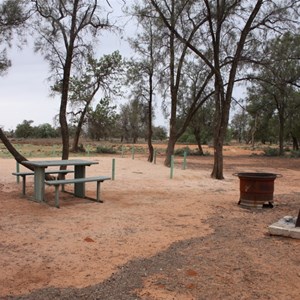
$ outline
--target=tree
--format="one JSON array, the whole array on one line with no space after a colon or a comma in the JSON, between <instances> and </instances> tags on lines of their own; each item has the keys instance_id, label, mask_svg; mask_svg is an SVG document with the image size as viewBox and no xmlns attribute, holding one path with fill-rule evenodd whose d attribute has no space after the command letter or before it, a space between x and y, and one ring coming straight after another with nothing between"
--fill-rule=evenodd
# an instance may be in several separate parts
<instances>
[{"instance_id":1,"label":"tree","mask_svg":"<svg viewBox=\"0 0 300 300\"><path fill-rule=\"evenodd\" d=\"M49 123L45 123L43 124L42 124L33 128L33 136L36 138L53 138L58 137L58 133L55 128L53 128Z\"/></svg>"},{"instance_id":2,"label":"tree","mask_svg":"<svg viewBox=\"0 0 300 300\"><path fill-rule=\"evenodd\" d=\"M139 57L133 58L129 61L129 66L127 74L127 82L131 84L132 86L131 96L147 103L147 117L146 121L147 127L147 139L149 155L148 156L148 161L152 163L154 155L154 149L152 144L153 130L153 102L155 90L157 89L158 83L158 77L156 74L160 60L159 49L159 41L160 37L156 34L154 20L148 5L144 1L144 6L134 6L132 14L136 16L138 23L141 28L141 33L138 33L135 38L129 40L131 47Z\"/></svg>"},{"instance_id":3,"label":"tree","mask_svg":"<svg viewBox=\"0 0 300 300\"><path fill-rule=\"evenodd\" d=\"M97 105L95 109L88 114L88 134L94 139L100 140L102 138L107 138L112 135L116 130L116 121L118 116L116 112L116 105L110 105L111 101L109 98L102 98Z\"/></svg>"},{"instance_id":4,"label":"tree","mask_svg":"<svg viewBox=\"0 0 300 300\"><path fill-rule=\"evenodd\" d=\"M255 60L259 44L262 44L268 38L268 34L276 34L285 31L298 17L298 11L297 1L289 0L280 2L259 0L253 1L229 1L219 0L213 1L205 0L201 2L191 0L184 1L180 14L180 19L185 26L180 28L174 21L171 14L173 1L165 1L151 0L161 19L169 30L181 43L187 47L200 59L205 63L214 77L214 92L215 106L214 129L214 164L211 176L217 179L223 179L223 146L227 129L234 85L237 80L237 75L244 65ZM194 32L191 39L187 32Z\"/></svg>"},{"instance_id":5,"label":"tree","mask_svg":"<svg viewBox=\"0 0 300 300\"><path fill-rule=\"evenodd\" d=\"M283 35L272 40L267 43L265 53L267 53L265 63L257 68L257 72L253 76L252 96L261 97L261 99L267 98L271 103L270 107L272 107L278 118L279 130L278 136L279 142L279 155L284 155L285 124L294 110L300 108L300 102L297 96L295 98L295 92L299 89L300 73L300 66L299 62L300 54L300 35L288 32ZM291 106L293 110L289 109Z\"/></svg>"},{"instance_id":6,"label":"tree","mask_svg":"<svg viewBox=\"0 0 300 300\"><path fill-rule=\"evenodd\" d=\"M136 143L139 137L147 138L145 133L147 125L147 107L144 102L140 101L139 98L134 98L127 103L120 106L119 120L119 124L121 136L121 141L125 140L126 141L132 140L133 143Z\"/></svg>"},{"instance_id":7,"label":"tree","mask_svg":"<svg viewBox=\"0 0 300 300\"><path fill-rule=\"evenodd\" d=\"M0 52L0 76L11 66L11 62L7 56L7 50L6 46L10 46L11 39L13 38L13 33L15 32L20 33L21 28L24 28L25 23L29 16L25 9L24 1L20 0L7 0L0 4L0 43L1 47Z\"/></svg>"},{"instance_id":8,"label":"tree","mask_svg":"<svg viewBox=\"0 0 300 300\"><path fill-rule=\"evenodd\" d=\"M16 126L15 135L17 138L26 138L31 137L33 136L34 128L30 125L34 122L31 120L25 120L20 124L19 124Z\"/></svg>"},{"instance_id":9,"label":"tree","mask_svg":"<svg viewBox=\"0 0 300 300\"><path fill-rule=\"evenodd\" d=\"M151 18L155 28L155 33L160 36L159 43L156 47L160 49L159 54L161 58L161 68L159 76L160 82L160 90L164 101L165 113L169 117L170 123L168 144L166 152L166 158L164 164L170 166L171 157L174 152L175 145L180 136L184 133L192 118L199 108L210 96L209 84L212 74L205 65L199 59L195 59L187 45L180 42L173 31L165 27L162 21L161 14L167 16L167 22L174 28L180 28L184 33L185 38L190 42L195 36L196 31L192 30L190 31L186 30L184 21L182 18L182 11L185 10L185 2L179 1L171 0L158 3L159 7L154 5L154 2L150 1L154 7L158 8L156 13L150 13L148 8L141 10L141 14L145 17Z\"/></svg>"},{"instance_id":10,"label":"tree","mask_svg":"<svg viewBox=\"0 0 300 300\"><path fill-rule=\"evenodd\" d=\"M62 159L68 159L69 153L69 134L67 120L67 107L69 96L70 79L73 71L79 70L90 51L100 29L107 29L111 28L107 17L101 18L101 12L105 13L105 9L100 7L97 0L31 0L37 13L34 25L35 29L39 34L39 38L35 41L35 50L41 52L49 63L53 77L55 78L55 82L61 82L61 97L59 117L62 139Z\"/></svg>"},{"instance_id":11,"label":"tree","mask_svg":"<svg viewBox=\"0 0 300 300\"><path fill-rule=\"evenodd\" d=\"M72 122L76 127L73 143L71 151L76 152L80 151L78 146L80 135L88 113L92 103L97 93L100 92L106 96L106 99L110 99L114 95L118 95L120 91L120 84L123 68L122 69L123 63L122 58L118 50L112 53L113 54L103 56L98 60L90 56L87 57L86 67L78 75L71 77L70 82L69 95L70 105L72 109L70 113ZM59 83L53 87L53 90L61 92L61 85Z\"/></svg>"}]
</instances>

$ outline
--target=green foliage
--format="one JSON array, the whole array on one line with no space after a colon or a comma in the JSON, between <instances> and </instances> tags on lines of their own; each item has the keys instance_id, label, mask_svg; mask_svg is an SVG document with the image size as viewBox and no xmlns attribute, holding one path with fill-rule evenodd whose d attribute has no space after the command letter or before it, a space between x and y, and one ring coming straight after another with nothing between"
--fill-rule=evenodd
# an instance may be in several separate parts
<instances>
[{"instance_id":1,"label":"green foliage","mask_svg":"<svg viewBox=\"0 0 300 300\"><path fill-rule=\"evenodd\" d=\"M91 138L99 140L102 138L106 138L113 135L116 130L116 122L118 116L116 112L116 106L110 104L111 100L107 97L100 100L96 107L94 111L90 112L88 119L89 129L88 127L89 134Z\"/></svg>"},{"instance_id":2,"label":"green foliage","mask_svg":"<svg viewBox=\"0 0 300 300\"><path fill-rule=\"evenodd\" d=\"M18 138L25 138L32 137L33 135L34 130L32 126L30 125L34 122L31 120L24 120L22 124L19 124L16 126L15 135Z\"/></svg>"},{"instance_id":3,"label":"green foliage","mask_svg":"<svg viewBox=\"0 0 300 300\"><path fill-rule=\"evenodd\" d=\"M269 147L263 150L265 156L267 156L272 157L279 156L279 149L277 148L273 148Z\"/></svg>"},{"instance_id":4,"label":"green foliage","mask_svg":"<svg viewBox=\"0 0 300 300\"><path fill-rule=\"evenodd\" d=\"M176 149L174 152L174 154L180 156L184 156L184 154L185 152L187 156L209 156L210 154L209 152L205 152L202 154L201 155L198 149L196 149L194 150L189 148L188 146L185 147Z\"/></svg>"},{"instance_id":5,"label":"green foliage","mask_svg":"<svg viewBox=\"0 0 300 300\"><path fill-rule=\"evenodd\" d=\"M17 30L21 28L21 27L25 22L27 18L23 5L22 1L18 0L8 0L4 1L1 1L0 6L0 41L1 45L0 52L0 76L11 66L11 62L7 57L7 50L3 44L5 43L9 45L9 44L13 37L13 33Z\"/></svg>"},{"instance_id":6,"label":"green foliage","mask_svg":"<svg viewBox=\"0 0 300 300\"><path fill-rule=\"evenodd\" d=\"M48 123L42 124L38 126L32 126L33 121L24 120L21 124L18 124L14 133L15 138L54 138L59 136L59 135L58 131L49 124Z\"/></svg>"},{"instance_id":7,"label":"green foliage","mask_svg":"<svg viewBox=\"0 0 300 300\"><path fill-rule=\"evenodd\" d=\"M167 129L165 127L159 126L153 126L153 135L152 139L154 140L158 140L162 141L167 139Z\"/></svg>"},{"instance_id":8,"label":"green foliage","mask_svg":"<svg viewBox=\"0 0 300 300\"><path fill-rule=\"evenodd\" d=\"M189 143L187 144L192 143L190 144L195 143L196 143L196 140L195 135L187 131L178 139L179 144L180 143Z\"/></svg>"},{"instance_id":9,"label":"green foliage","mask_svg":"<svg viewBox=\"0 0 300 300\"><path fill-rule=\"evenodd\" d=\"M50 124L46 123L44 124L42 124L34 128L34 134L33 132L34 137L39 138L53 138L58 137L58 133Z\"/></svg>"},{"instance_id":10,"label":"green foliage","mask_svg":"<svg viewBox=\"0 0 300 300\"><path fill-rule=\"evenodd\" d=\"M116 152L116 151L112 146L108 146L100 145L102 146L97 146L96 151L96 153L109 154L115 154Z\"/></svg>"},{"instance_id":11,"label":"green foliage","mask_svg":"<svg viewBox=\"0 0 300 300\"><path fill-rule=\"evenodd\" d=\"M290 157L295 158L300 158L300 150L292 150L290 153Z\"/></svg>"}]
</instances>

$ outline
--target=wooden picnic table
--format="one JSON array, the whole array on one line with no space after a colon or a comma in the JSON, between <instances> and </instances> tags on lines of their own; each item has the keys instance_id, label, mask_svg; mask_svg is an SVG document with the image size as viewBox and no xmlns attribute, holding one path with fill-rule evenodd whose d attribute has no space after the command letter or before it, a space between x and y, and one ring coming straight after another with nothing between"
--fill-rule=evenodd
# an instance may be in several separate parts
<instances>
[{"instance_id":1,"label":"wooden picnic table","mask_svg":"<svg viewBox=\"0 0 300 300\"><path fill-rule=\"evenodd\" d=\"M30 166L34 168L34 199L41 202L44 201L45 181L45 169L49 167L57 166L61 167L62 166L74 166L74 178L85 178L86 174L86 166L89 166L93 164L99 164L95 161L76 159L72 159L70 160L51 160L29 161L25 161L21 162L26 166ZM85 198L85 182L78 182L74 184L74 195L81 198Z\"/></svg>"}]
</instances>

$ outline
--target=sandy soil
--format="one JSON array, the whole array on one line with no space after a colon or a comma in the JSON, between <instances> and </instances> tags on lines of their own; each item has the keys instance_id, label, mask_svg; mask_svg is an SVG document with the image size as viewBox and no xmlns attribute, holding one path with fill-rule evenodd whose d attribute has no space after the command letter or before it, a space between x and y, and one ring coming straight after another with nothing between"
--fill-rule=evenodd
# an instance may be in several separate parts
<instances>
[{"instance_id":1,"label":"sandy soil","mask_svg":"<svg viewBox=\"0 0 300 300\"><path fill-rule=\"evenodd\" d=\"M225 180L219 181L210 179L213 157L189 157L186 171L182 169L182 158L176 158L174 178L170 180L170 170L163 166L160 156L155 164L149 164L143 156L116 158L116 177L114 181L103 182L101 194L105 203L97 203L87 200L75 198L69 194L61 193L61 209L54 208L54 192L52 187L46 187L46 203L41 204L29 200L33 192L33 178L28 178L26 198L21 196L21 186L11 174L15 169L15 162L11 159L0 159L0 299L143 299L150 300L167 299L300 299L300 240L270 236L266 227L286 215L297 216L300 205L300 161L295 159L268 158L254 155L246 151L232 149L225 152ZM274 198L276 206L272 209L246 210L237 205L239 197L239 179L231 174L241 171L279 172L284 177L276 179ZM87 175L111 175L112 156L88 158L100 162L88 168ZM89 183L86 188L88 196L95 197L96 183Z\"/></svg>"}]
</instances>

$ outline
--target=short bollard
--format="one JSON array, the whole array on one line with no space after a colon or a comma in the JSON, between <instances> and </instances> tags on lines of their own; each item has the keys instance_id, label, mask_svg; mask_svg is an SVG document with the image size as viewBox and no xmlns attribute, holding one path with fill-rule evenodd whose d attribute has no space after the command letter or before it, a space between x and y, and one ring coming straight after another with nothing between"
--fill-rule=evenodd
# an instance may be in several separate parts
<instances>
[{"instance_id":1,"label":"short bollard","mask_svg":"<svg viewBox=\"0 0 300 300\"><path fill-rule=\"evenodd\" d=\"M115 180L115 159L112 159L112 180Z\"/></svg>"},{"instance_id":2,"label":"short bollard","mask_svg":"<svg viewBox=\"0 0 300 300\"><path fill-rule=\"evenodd\" d=\"M187 155L187 151L184 151L183 165L182 169L183 168L184 171L186 168L187 161L186 163Z\"/></svg>"}]
</instances>

